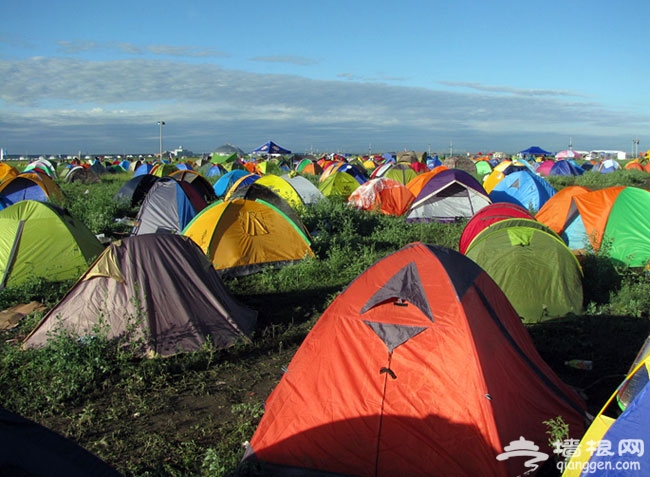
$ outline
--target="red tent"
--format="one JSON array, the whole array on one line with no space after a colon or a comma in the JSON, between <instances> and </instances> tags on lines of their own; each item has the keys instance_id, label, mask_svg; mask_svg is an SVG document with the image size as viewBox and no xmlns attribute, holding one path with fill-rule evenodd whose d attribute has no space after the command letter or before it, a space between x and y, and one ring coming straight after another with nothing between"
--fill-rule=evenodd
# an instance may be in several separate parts
<instances>
[{"instance_id":1,"label":"red tent","mask_svg":"<svg viewBox=\"0 0 650 477\"><path fill-rule=\"evenodd\" d=\"M269 475L280 475L289 468L305 476L310 471L362 476L468 475L501 476L522 474L530 457L503 458L504 448L523 437L551 457L545 421L561 416L569 425L570 437L579 439L584 431L584 404L579 396L559 379L538 354L519 317L495 282L474 262L451 249L414 243L384 258L364 272L329 306L297 351L280 382L267 400L264 416L252 438L245 459L268 467Z\"/></svg>"},{"instance_id":2,"label":"red tent","mask_svg":"<svg viewBox=\"0 0 650 477\"><path fill-rule=\"evenodd\" d=\"M489 205L478 211L468 222L462 232L459 242L459 252L464 254L472 241L480 232L492 224L501 220L513 218L517 218L534 219L534 217L524 208L516 204L502 202L498 202Z\"/></svg>"}]
</instances>

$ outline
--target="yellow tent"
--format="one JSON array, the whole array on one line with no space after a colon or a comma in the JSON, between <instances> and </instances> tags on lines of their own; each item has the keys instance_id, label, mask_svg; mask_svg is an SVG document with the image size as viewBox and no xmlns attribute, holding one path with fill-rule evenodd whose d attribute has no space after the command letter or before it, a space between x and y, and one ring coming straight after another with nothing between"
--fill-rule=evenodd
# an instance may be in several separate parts
<instances>
[{"instance_id":1,"label":"yellow tent","mask_svg":"<svg viewBox=\"0 0 650 477\"><path fill-rule=\"evenodd\" d=\"M266 202L260 200L233 199L233 200L216 202L197 215L182 233L194 240L209 257L215 269L225 275L240 276L254 273L267 266L280 267L314 255L307 237L297 225L278 209Z\"/></svg>"}]
</instances>

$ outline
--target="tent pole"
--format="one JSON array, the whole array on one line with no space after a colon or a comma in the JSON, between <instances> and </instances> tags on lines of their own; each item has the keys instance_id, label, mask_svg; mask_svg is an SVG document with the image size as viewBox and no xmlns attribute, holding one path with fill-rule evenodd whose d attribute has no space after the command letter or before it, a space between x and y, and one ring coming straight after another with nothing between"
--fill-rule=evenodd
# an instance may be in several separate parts
<instances>
[{"instance_id":1,"label":"tent pole","mask_svg":"<svg viewBox=\"0 0 650 477\"><path fill-rule=\"evenodd\" d=\"M18 227L10 253L8 258L7 265L4 272L2 279L0 282L0 290L4 289L9 276L9 273L13 265L13 263L17 254L18 248L23 231L25 222L24 220L21 220L18 225Z\"/></svg>"}]
</instances>

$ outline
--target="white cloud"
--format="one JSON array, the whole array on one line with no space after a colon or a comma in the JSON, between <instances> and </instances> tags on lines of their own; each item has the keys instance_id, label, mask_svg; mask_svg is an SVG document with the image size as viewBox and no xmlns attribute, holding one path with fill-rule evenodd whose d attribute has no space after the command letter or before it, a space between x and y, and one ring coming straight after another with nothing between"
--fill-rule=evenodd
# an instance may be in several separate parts
<instances>
[{"instance_id":1,"label":"white cloud","mask_svg":"<svg viewBox=\"0 0 650 477\"><path fill-rule=\"evenodd\" d=\"M44 152L77 150L81 147L104 150L112 148L140 150L152 146L158 133L154 125L162 117L167 123L166 132L174 141L196 151L208 150L225 142L252 148L272 138L290 149L305 147L315 143L322 150L343 146L363 151L370 142L383 149L423 148L428 144L445 149L452 138L459 148L517 150L534 143L550 148L563 148L570 134L576 141L600 141L583 147L623 148L628 144L627 138L649 127L650 117L606 108L595 102L582 101L580 94L548 90L525 91L505 86L490 87L467 83L458 91L406 87L377 82L359 82L343 72L339 77L350 77L349 81L318 81L290 75L265 75L225 69L214 65L165 60L133 59L114 61L91 61L69 58L32 58L19 61L0 60L0 102L3 112L0 118L0 130L7 131L2 139L9 150L20 150L28 145Z\"/></svg>"}]
</instances>

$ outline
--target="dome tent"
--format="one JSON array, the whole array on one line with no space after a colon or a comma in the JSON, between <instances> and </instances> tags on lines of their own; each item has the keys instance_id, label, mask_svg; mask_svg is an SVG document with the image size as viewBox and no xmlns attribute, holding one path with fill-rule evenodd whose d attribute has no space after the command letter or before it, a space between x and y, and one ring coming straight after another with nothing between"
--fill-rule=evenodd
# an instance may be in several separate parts
<instances>
[{"instance_id":1,"label":"dome tent","mask_svg":"<svg viewBox=\"0 0 650 477\"><path fill-rule=\"evenodd\" d=\"M162 177L151 186L144 199L136 218L136 223L131 233L133 235L138 235L154 233L178 233L202 210L208 205L190 183L183 181L179 181L171 177Z\"/></svg>"},{"instance_id":2,"label":"dome tent","mask_svg":"<svg viewBox=\"0 0 650 477\"><path fill-rule=\"evenodd\" d=\"M470 475L493 476L517 475L524 465L514 459L498 461L497 456L508 443L519 439L522 434L551 454L544 421L561 415L570 426L571 438L579 437L584 429L585 406L578 394L560 380L538 354L524 326L497 285L476 263L447 248L413 243L379 261L355 279L327 308L300 346L279 383L266 401L264 414L246 450L245 462L258 463L265 475L431 475Z\"/></svg>"},{"instance_id":3,"label":"dome tent","mask_svg":"<svg viewBox=\"0 0 650 477\"><path fill-rule=\"evenodd\" d=\"M431 176L414 200L406 216L407 222L423 221L451 222L461 218L468 218L492 202L480 183L466 171L458 169L445 169Z\"/></svg>"},{"instance_id":4,"label":"dome tent","mask_svg":"<svg viewBox=\"0 0 650 477\"><path fill-rule=\"evenodd\" d=\"M559 236L549 228L533 219L512 218L495 222L477 234L467 248L465 254L485 270L503 291L514 308L526 323L532 323L566 315L570 313L578 314L582 312L583 300L582 269L577 259Z\"/></svg>"},{"instance_id":5,"label":"dome tent","mask_svg":"<svg viewBox=\"0 0 650 477\"><path fill-rule=\"evenodd\" d=\"M96 334L99 320L103 319L108 339L130 338L141 354L167 356L181 352L198 350L209 337L217 348L229 347L237 340L252 333L258 314L235 301L201 250L190 239L180 235L148 234L114 242L105 250L59 303L46 314L41 322L24 341L25 348L43 347L57 330L66 330L81 336Z\"/></svg>"},{"instance_id":6,"label":"dome tent","mask_svg":"<svg viewBox=\"0 0 650 477\"><path fill-rule=\"evenodd\" d=\"M589 246L596 252L606 245L608 258L631 267L644 267L650 263L650 203L650 192L636 187L626 186L615 186L593 191L584 191L570 197L570 204L559 211L553 217L563 219L559 222L552 222L571 250L582 250ZM541 214L539 219L548 222L550 213Z\"/></svg>"},{"instance_id":7,"label":"dome tent","mask_svg":"<svg viewBox=\"0 0 650 477\"><path fill-rule=\"evenodd\" d=\"M70 215L67 211L52 204L30 200L23 200L0 211L0 288L20 285L34 278L39 278L55 281L75 279L81 275L91 261L103 251L103 246L86 226Z\"/></svg>"},{"instance_id":8,"label":"dome tent","mask_svg":"<svg viewBox=\"0 0 650 477\"><path fill-rule=\"evenodd\" d=\"M459 242L459 252L464 254L472 241L480 232L492 224L501 220L513 218L522 218L533 219L534 217L524 208L515 204L504 202L499 202L488 205L473 215L463 229Z\"/></svg>"},{"instance_id":9,"label":"dome tent","mask_svg":"<svg viewBox=\"0 0 650 477\"><path fill-rule=\"evenodd\" d=\"M556 192L549 182L526 169L522 169L511 173L507 175L496 184L489 194L490 199L494 202L510 202L532 211L538 211L550 197L552 197Z\"/></svg>"},{"instance_id":10,"label":"dome tent","mask_svg":"<svg viewBox=\"0 0 650 477\"><path fill-rule=\"evenodd\" d=\"M299 226L277 208L261 200L237 199L215 202L196 216L183 231L183 235L192 238L210 259L215 269L224 276L241 276L255 273L266 267L281 267L314 255L308 238L303 231L304 227Z\"/></svg>"}]
</instances>

